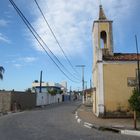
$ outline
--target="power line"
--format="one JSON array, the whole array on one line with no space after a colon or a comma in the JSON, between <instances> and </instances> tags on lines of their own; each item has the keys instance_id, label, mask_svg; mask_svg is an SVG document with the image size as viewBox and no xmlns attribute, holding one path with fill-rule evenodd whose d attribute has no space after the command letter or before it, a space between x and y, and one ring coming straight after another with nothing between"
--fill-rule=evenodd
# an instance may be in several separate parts
<instances>
[{"instance_id":1,"label":"power line","mask_svg":"<svg viewBox=\"0 0 140 140\"><path fill-rule=\"evenodd\" d=\"M40 44L43 49L51 59L56 65L63 74L70 80L74 82L76 81L70 79L66 74L60 67L53 59L49 54L45 48L46 47L42 47L44 46L40 43L39 39L44 43L45 43L35 30L29 22L25 17L23 14L12 0L9 1L14 3L12 3L12 4L14 8L15 8L17 12L24 22L28 28L37 40L39 44ZM45 44L47 47L49 51L51 51L46 44ZM40 39L37 38L38 36L39 38ZM59 59L58 61L60 62Z\"/></svg>"},{"instance_id":2,"label":"power line","mask_svg":"<svg viewBox=\"0 0 140 140\"><path fill-rule=\"evenodd\" d=\"M70 61L67 56L59 42L55 34L47 20L45 16L38 3L36 0L34 0L40 12L44 19L52 34L56 41L56 42L61 50L67 61L74 71L78 74L79 74L75 69Z\"/></svg>"},{"instance_id":3,"label":"power line","mask_svg":"<svg viewBox=\"0 0 140 140\"><path fill-rule=\"evenodd\" d=\"M62 69L55 61L47 51L45 47L41 44L40 39L45 46L46 46L49 51L55 58L59 63L60 64L66 69L64 70L67 70L64 66L52 52L48 47L46 44L35 30L28 20L26 18L19 8L17 6L13 1L14 0L9 0L12 5L16 11L23 21L28 28L29 30L35 38L39 44L49 57L54 63L58 68L70 81L74 82L78 83L77 82L71 79Z\"/></svg>"}]
</instances>

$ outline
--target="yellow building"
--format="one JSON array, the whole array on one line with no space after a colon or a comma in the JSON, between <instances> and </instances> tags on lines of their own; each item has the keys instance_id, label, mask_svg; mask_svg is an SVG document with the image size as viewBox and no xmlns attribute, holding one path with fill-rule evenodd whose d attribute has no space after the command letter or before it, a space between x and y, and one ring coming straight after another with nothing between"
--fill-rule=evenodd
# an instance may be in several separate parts
<instances>
[{"instance_id":1,"label":"yellow building","mask_svg":"<svg viewBox=\"0 0 140 140\"><path fill-rule=\"evenodd\" d=\"M92 34L93 33L94 46L93 69L93 81L94 85L93 102L93 112L99 117L108 117L128 116L130 115L130 111L128 100L132 94L132 91L136 82L135 78L136 76L137 64L137 54L131 53L114 53L113 48L113 44L112 21L107 19L104 13L102 6L100 4L99 13L99 19L95 21L94 21Z\"/></svg>"}]
</instances>

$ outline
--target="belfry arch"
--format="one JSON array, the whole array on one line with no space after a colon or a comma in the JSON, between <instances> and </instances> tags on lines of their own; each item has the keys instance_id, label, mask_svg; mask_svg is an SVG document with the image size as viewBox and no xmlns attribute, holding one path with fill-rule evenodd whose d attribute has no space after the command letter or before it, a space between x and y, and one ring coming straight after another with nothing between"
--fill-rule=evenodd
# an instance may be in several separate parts
<instances>
[{"instance_id":1,"label":"belfry arch","mask_svg":"<svg viewBox=\"0 0 140 140\"><path fill-rule=\"evenodd\" d=\"M100 48L107 48L107 35L106 31L101 31L100 34Z\"/></svg>"}]
</instances>

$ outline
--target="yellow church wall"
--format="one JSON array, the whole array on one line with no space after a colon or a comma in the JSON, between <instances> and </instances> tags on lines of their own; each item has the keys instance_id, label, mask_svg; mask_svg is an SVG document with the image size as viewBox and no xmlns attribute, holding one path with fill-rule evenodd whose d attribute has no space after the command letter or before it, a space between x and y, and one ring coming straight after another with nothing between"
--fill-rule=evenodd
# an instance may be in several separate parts
<instances>
[{"instance_id":1,"label":"yellow church wall","mask_svg":"<svg viewBox=\"0 0 140 140\"><path fill-rule=\"evenodd\" d=\"M132 94L133 87L128 87L127 82L127 78L130 77L135 77L136 73L136 63L132 63L128 62L129 63L111 64L103 64L103 79L104 85L103 83L104 89L104 94L105 110L106 112L111 111L119 111L117 110L127 111L129 108L128 100Z\"/></svg>"},{"instance_id":2,"label":"yellow church wall","mask_svg":"<svg viewBox=\"0 0 140 140\"><path fill-rule=\"evenodd\" d=\"M99 30L102 31L104 30L105 32L108 28L108 31L109 31L108 27L109 29L109 23L108 22L106 23L102 22L104 23L100 22L99 26Z\"/></svg>"}]
</instances>

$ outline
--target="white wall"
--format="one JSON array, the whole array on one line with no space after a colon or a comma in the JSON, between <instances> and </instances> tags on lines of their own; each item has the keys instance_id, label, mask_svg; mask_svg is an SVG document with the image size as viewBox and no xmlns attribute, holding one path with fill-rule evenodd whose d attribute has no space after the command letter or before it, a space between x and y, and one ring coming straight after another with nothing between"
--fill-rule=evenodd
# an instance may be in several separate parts
<instances>
[{"instance_id":1,"label":"white wall","mask_svg":"<svg viewBox=\"0 0 140 140\"><path fill-rule=\"evenodd\" d=\"M39 106L47 104L47 93L37 93L36 100L36 106Z\"/></svg>"},{"instance_id":2,"label":"white wall","mask_svg":"<svg viewBox=\"0 0 140 140\"><path fill-rule=\"evenodd\" d=\"M37 93L36 102L36 106L40 106L54 103L58 103L58 99L59 97L59 102L62 102L62 95L58 94L54 95L56 96L51 96L50 94L46 93Z\"/></svg>"}]
</instances>

